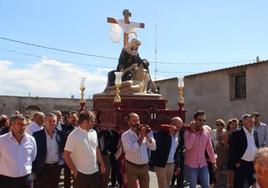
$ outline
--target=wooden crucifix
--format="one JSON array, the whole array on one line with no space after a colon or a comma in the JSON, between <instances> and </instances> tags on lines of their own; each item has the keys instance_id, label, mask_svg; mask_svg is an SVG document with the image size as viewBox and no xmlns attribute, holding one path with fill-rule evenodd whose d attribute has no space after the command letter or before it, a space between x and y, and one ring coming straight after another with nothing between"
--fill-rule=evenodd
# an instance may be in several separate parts
<instances>
[{"instance_id":1,"label":"wooden crucifix","mask_svg":"<svg viewBox=\"0 0 268 188\"><path fill-rule=\"evenodd\" d=\"M124 9L123 13L124 19L124 23L127 24L133 24L137 25L138 28L144 28L145 26L145 24L143 23L131 22L129 21L129 17L131 17L131 11L130 13L128 9ZM129 37L129 33L124 32L124 46L125 48L128 43ZM108 23L118 24L117 20L114 18L108 17L107 20Z\"/></svg>"}]
</instances>

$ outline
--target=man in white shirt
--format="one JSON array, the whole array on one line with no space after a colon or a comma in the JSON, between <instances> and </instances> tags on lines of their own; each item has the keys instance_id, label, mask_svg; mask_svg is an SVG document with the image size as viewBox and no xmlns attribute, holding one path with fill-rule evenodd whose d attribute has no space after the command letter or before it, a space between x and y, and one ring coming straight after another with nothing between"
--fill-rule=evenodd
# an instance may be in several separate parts
<instances>
[{"instance_id":1,"label":"man in white shirt","mask_svg":"<svg viewBox=\"0 0 268 188\"><path fill-rule=\"evenodd\" d=\"M10 119L11 125L11 131L1 136L0 137L0 188L32 188L32 179L31 175L32 165L32 161L35 159L37 150L36 147L36 143L33 137L29 134L25 133L26 121L25 117L20 114L18 115L12 115Z\"/></svg>"},{"instance_id":2,"label":"man in white shirt","mask_svg":"<svg viewBox=\"0 0 268 188\"><path fill-rule=\"evenodd\" d=\"M51 113L54 113L57 117L56 129L60 130L61 132L62 128L63 118L61 111L57 110L55 110Z\"/></svg>"},{"instance_id":3,"label":"man in white shirt","mask_svg":"<svg viewBox=\"0 0 268 188\"><path fill-rule=\"evenodd\" d=\"M165 188L169 187L170 183L171 180L174 173L175 163L175 155L177 147L179 143L178 137L179 132L176 132L183 127L183 122L180 117L175 117L171 119L171 124L165 124L161 125L161 129L154 136L154 137L156 141L156 149L152 154L151 161L152 159L152 164L154 165L154 169L156 173L158 182L158 187L161 188Z\"/></svg>"},{"instance_id":4,"label":"man in white shirt","mask_svg":"<svg viewBox=\"0 0 268 188\"><path fill-rule=\"evenodd\" d=\"M31 135L35 132L40 130L43 129L43 125L45 116L43 112L36 112L33 117L33 119L32 123L27 126L25 132Z\"/></svg>"},{"instance_id":5,"label":"man in white shirt","mask_svg":"<svg viewBox=\"0 0 268 188\"><path fill-rule=\"evenodd\" d=\"M74 188L95 188L100 187L100 183L99 168L100 166L100 173L104 174L106 170L105 166L103 162L100 150L98 146L98 142L97 135L96 131L92 128L95 120L95 115L91 111L83 110L79 115L79 119L78 121L79 127L75 129L69 134L64 150L64 158L66 163L71 170L74 175L75 179L74 184Z\"/></svg>"},{"instance_id":6,"label":"man in white shirt","mask_svg":"<svg viewBox=\"0 0 268 188\"><path fill-rule=\"evenodd\" d=\"M33 164L33 171L36 177L34 184L34 188L57 188L59 183L60 175L60 168L59 164L63 151L63 138L61 133L56 128L57 117L54 113L46 114L44 125L44 129L33 133L33 135L36 141L37 147L37 156Z\"/></svg>"},{"instance_id":7,"label":"man in white shirt","mask_svg":"<svg viewBox=\"0 0 268 188\"><path fill-rule=\"evenodd\" d=\"M254 173L253 165L254 157L259 146L257 133L255 132L253 128L254 120L253 116L249 114L245 114L241 117L243 124L243 125L240 129L233 132L230 138L230 146L229 159L230 164L234 170L234 188L243 188L245 183L246 183L248 188L250 186L254 183L255 179L253 175Z\"/></svg>"},{"instance_id":8,"label":"man in white shirt","mask_svg":"<svg viewBox=\"0 0 268 188\"><path fill-rule=\"evenodd\" d=\"M128 188L137 188L136 181L139 180L140 188L149 188L149 165L148 167L149 158L148 149L155 150L156 148L156 143L153 137L149 135L149 134L144 126L137 131L137 127L140 123L138 114L134 113L130 113L127 117L128 124L130 128L123 134L121 138L126 160L126 171L128 184Z\"/></svg>"}]
</instances>

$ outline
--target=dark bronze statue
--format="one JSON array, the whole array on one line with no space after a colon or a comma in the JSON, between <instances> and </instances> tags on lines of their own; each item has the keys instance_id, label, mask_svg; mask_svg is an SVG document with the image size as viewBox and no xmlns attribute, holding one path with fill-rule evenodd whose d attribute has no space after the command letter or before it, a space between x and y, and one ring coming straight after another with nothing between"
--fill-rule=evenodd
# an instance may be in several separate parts
<instances>
[{"instance_id":1,"label":"dark bronze statue","mask_svg":"<svg viewBox=\"0 0 268 188\"><path fill-rule=\"evenodd\" d=\"M149 63L146 59L141 59L138 53L138 49L141 43L138 39L132 39L126 47L122 49L119 59L118 65L116 70L114 70L108 73L108 78L107 85L104 91L105 93L109 93L113 92L115 88L114 83L115 79L115 75L114 72L119 71L123 72L122 77L122 84L120 88L121 93L122 92L131 93L157 93L157 90L155 85L150 76L149 69Z\"/></svg>"}]
</instances>

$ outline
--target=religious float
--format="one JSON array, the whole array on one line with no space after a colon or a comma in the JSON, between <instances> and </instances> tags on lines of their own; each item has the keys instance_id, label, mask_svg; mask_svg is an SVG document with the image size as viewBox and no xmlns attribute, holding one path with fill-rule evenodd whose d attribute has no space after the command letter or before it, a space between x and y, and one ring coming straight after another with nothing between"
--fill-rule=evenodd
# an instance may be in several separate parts
<instances>
[{"instance_id":1,"label":"religious float","mask_svg":"<svg viewBox=\"0 0 268 188\"><path fill-rule=\"evenodd\" d=\"M140 122L147 124L154 130L158 130L161 123L168 123L169 119L175 116L178 116L185 120L185 111L183 108L184 103L183 96L183 87L179 87L178 91L178 109L167 109L167 99L165 99L158 93L155 85L151 78L149 70L149 62L145 59L141 59L138 52L138 49L141 43L136 37L129 40L129 34L133 32L133 28L143 28L145 27L144 23L130 22L129 18L132 14L127 10L123 10L124 20L116 20L118 19L108 17L108 23L117 24L121 27L124 32L124 46L121 52L116 70L109 72L106 87L102 93L94 94L93 99L93 109L96 114L96 127L99 129L111 129L122 132L129 128L125 120L125 118L129 113L134 112L138 114L140 118Z\"/></svg>"}]
</instances>

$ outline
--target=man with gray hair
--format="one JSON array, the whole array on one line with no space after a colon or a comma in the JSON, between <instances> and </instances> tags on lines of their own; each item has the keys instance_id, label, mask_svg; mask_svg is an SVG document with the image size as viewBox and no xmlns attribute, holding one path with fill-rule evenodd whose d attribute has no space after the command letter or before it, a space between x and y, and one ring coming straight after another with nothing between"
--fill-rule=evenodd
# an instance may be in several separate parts
<instances>
[{"instance_id":1,"label":"man with gray hair","mask_svg":"<svg viewBox=\"0 0 268 188\"><path fill-rule=\"evenodd\" d=\"M20 114L16 115L12 115L10 119L11 125L11 131L5 134L0 136L0 188L31 188L33 183L32 182L31 172L32 170L32 163L36 156L37 151L35 139L29 134L25 133L26 121L25 117Z\"/></svg>"},{"instance_id":2,"label":"man with gray hair","mask_svg":"<svg viewBox=\"0 0 268 188\"><path fill-rule=\"evenodd\" d=\"M255 129L258 135L259 146L262 147L267 147L268 145L268 128L266 124L260 121L261 117L259 113L258 112L254 112L251 114L254 118L254 131Z\"/></svg>"},{"instance_id":3,"label":"man with gray hair","mask_svg":"<svg viewBox=\"0 0 268 188\"><path fill-rule=\"evenodd\" d=\"M234 188L244 188L246 183L246 187L250 186L254 183L255 179L253 175L254 173L253 165L254 157L259 146L257 132L253 129L254 123L254 119L252 115L250 114L245 114L241 117L243 124L243 125L240 129L235 131L231 134L230 141L230 147L229 158L230 164L234 170Z\"/></svg>"},{"instance_id":4,"label":"man with gray hair","mask_svg":"<svg viewBox=\"0 0 268 188\"><path fill-rule=\"evenodd\" d=\"M264 148L259 149L256 154L254 160L254 167L256 175L256 179L257 179L256 183L251 187L254 188L267 188L268 186L268 151L268 147L264 147Z\"/></svg>"},{"instance_id":5,"label":"man with gray hair","mask_svg":"<svg viewBox=\"0 0 268 188\"><path fill-rule=\"evenodd\" d=\"M33 119L32 123L27 126L25 132L31 135L35 132L40 130L43 129L43 125L45 116L43 112L36 112L33 117Z\"/></svg>"},{"instance_id":6,"label":"man with gray hair","mask_svg":"<svg viewBox=\"0 0 268 188\"><path fill-rule=\"evenodd\" d=\"M33 171L35 174L36 178L34 183L34 187L39 188L57 188L59 183L60 175L60 169L59 162L61 161L61 157L63 152L63 148L64 146L62 134L56 128L57 117L55 113L50 113L45 116L44 129L38 131L33 133L33 137L35 138L37 146L37 156L33 163Z\"/></svg>"}]
</instances>

